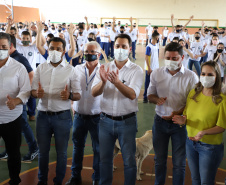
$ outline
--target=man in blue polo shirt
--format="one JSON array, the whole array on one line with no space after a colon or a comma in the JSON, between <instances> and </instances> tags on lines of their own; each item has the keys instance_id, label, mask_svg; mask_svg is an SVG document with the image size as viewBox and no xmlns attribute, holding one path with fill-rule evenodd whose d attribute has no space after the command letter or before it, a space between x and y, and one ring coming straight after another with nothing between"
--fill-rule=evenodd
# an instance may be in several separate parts
<instances>
[{"instance_id":1,"label":"man in blue polo shirt","mask_svg":"<svg viewBox=\"0 0 226 185\"><path fill-rule=\"evenodd\" d=\"M34 136L33 132L27 120L27 116L26 105L23 105L23 109L21 125L22 132L24 136L29 148L29 152L22 158L22 161L32 161L38 154L38 148L37 143ZM24 65L28 73L30 81L31 84L32 82L34 73L27 59L16 50L16 39L14 36L10 35L11 39L10 56L11 57L17 61ZM0 157L1 159L6 158L4 159L8 158L8 155L5 150L4 152L0 154Z\"/></svg>"}]
</instances>

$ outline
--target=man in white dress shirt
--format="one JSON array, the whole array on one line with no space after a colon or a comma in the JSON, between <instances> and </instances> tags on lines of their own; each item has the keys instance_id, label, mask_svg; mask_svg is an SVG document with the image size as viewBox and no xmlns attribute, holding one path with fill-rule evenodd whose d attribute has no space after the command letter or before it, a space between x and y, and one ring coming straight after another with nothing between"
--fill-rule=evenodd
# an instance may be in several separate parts
<instances>
[{"instance_id":1,"label":"man in white dress shirt","mask_svg":"<svg viewBox=\"0 0 226 185\"><path fill-rule=\"evenodd\" d=\"M39 171L38 176L39 180L38 185L46 185L48 178L48 173L49 153L52 134L54 134L57 155L56 176L53 180L55 185L61 185L65 175L66 170L67 156L67 149L70 132L70 129L72 125L72 121L70 109L71 105L71 100L75 101L80 99L81 90L79 83L79 78L77 74L74 70L73 66L67 63L63 59L65 52L65 48L66 42L60 38L54 36L49 42L49 46L48 50L49 56L47 62L39 65L34 75L32 86L32 96L36 98L40 98L39 103L37 107L38 111L36 126L37 140L39 148Z\"/></svg>"},{"instance_id":2,"label":"man in white dress shirt","mask_svg":"<svg viewBox=\"0 0 226 185\"><path fill-rule=\"evenodd\" d=\"M173 124L172 119L173 115L182 115L184 109L186 104L187 97L189 93L195 86L195 85L199 80L197 76L194 72L189 70L182 65L183 57L184 59L183 51L183 47L176 43L172 42L165 47L165 67L158 68L151 73L150 84L148 90L148 98L150 102L156 104L156 115L154 120L154 124L152 129L153 133L153 145L155 153L155 185L164 185L166 176L167 166L168 146L170 138L172 142L172 151L173 173L173 185L183 185L184 183L186 160L186 155L185 146L187 135L185 126L180 126L176 124Z\"/></svg>"},{"instance_id":3,"label":"man in white dress shirt","mask_svg":"<svg viewBox=\"0 0 226 185\"><path fill-rule=\"evenodd\" d=\"M30 83L29 79L28 74L24 66L9 56L11 43L11 39L9 34L5 33L0 33L0 87L1 91L0 96L0 138L2 137L5 142L6 151L8 154L8 165L10 181L9 182L10 185L18 185L21 181L19 176L21 168L20 146L21 144L21 115L23 110L23 106L27 101L30 95Z\"/></svg>"},{"instance_id":4,"label":"man in white dress shirt","mask_svg":"<svg viewBox=\"0 0 226 185\"><path fill-rule=\"evenodd\" d=\"M135 140L137 129L137 124L136 113L138 110L138 106L137 102L143 80L143 70L137 65L131 62L128 57L131 50L131 38L126 34L119 34L115 39L115 45L114 52L115 60L109 63L102 65L99 70L98 70L92 85L92 95L95 97L101 95L103 95L101 106L102 113L100 118L99 129L100 162L100 180L99 185L112 185L113 173L112 171L113 167L113 152L116 139L118 138L121 149L124 165L124 171L125 185L135 185L136 179L136 162L135 158L136 146Z\"/></svg>"},{"instance_id":5,"label":"man in white dress shirt","mask_svg":"<svg viewBox=\"0 0 226 185\"><path fill-rule=\"evenodd\" d=\"M79 101L75 101L73 105L73 109L75 113L73 124L73 134L72 138L74 146L73 149L73 157L71 171L72 169L72 175L69 181L64 185L76 185L81 184L82 180L81 176L82 164L86 139L88 132L90 133L92 141L93 153L94 153L93 162L93 166L94 172L92 176L93 185L98 185L99 180L100 176L99 171L99 140L98 136L99 130L99 123L101 110L100 107L100 103L102 96L93 97L91 91L91 87L93 83L96 73L100 66L99 62L100 50L101 49L98 43L94 41L86 43L84 50L84 58L86 62L81 65L77 65L75 68L76 73L79 75L80 81L81 91L82 89L81 98Z\"/></svg>"}]
</instances>

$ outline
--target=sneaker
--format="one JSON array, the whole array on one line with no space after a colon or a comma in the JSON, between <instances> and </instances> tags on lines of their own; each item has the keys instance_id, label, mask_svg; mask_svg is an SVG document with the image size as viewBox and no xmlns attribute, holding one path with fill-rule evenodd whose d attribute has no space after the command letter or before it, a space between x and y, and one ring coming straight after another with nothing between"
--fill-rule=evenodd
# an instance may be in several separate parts
<instances>
[{"instance_id":1,"label":"sneaker","mask_svg":"<svg viewBox=\"0 0 226 185\"><path fill-rule=\"evenodd\" d=\"M148 100L147 99L143 99L143 103L148 103Z\"/></svg>"},{"instance_id":2,"label":"sneaker","mask_svg":"<svg viewBox=\"0 0 226 185\"><path fill-rule=\"evenodd\" d=\"M37 185L47 185L47 182L39 181Z\"/></svg>"},{"instance_id":3,"label":"sneaker","mask_svg":"<svg viewBox=\"0 0 226 185\"><path fill-rule=\"evenodd\" d=\"M65 184L66 185L81 185L82 184L82 180L80 176L80 178L75 178L71 177Z\"/></svg>"},{"instance_id":4,"label":"sneaker","mask_svg":"<svg viewBox=\"0 0 226 185\"><path fill-rule=\"evenodd\" d=\"M133 58L133 60L136 60L136 58Z\"/></svg>"},{"instance_id":5,"label":"sneaker","mask_svg":"<svg viewBox=\"0 0 226 185\"><path fill-rule=\"evenodd\" d=\"M7 159L8 157L8 155L5 150L4 152L0 153L0 159Z\"/></svg>"},{"instance_id":6,"label":"sneaker","mask_svg":"<svg viewBox=\"0 0 226 185\"><path fill-rule=\"evenodd\" d=\"M25 155L22 159L22 161L31 161L35 159L36 157L37 156L38 156L39 149L38 149L33 152L31 153L29 150L28 154ZM41 182L41 181L40 180L40 182Z\"/></svg>"}]
</instances>

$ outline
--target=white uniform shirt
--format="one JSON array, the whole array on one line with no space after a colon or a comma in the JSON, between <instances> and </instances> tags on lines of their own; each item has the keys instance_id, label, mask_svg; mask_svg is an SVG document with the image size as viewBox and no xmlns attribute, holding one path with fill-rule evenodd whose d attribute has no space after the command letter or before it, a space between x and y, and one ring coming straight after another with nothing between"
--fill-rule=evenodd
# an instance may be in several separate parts
<instances>
[{"instance_id":1,"label":"white uniform shirt","mask_svg":"<svg viewBox=\"0 0 226 185\"><path fill-rule=\"evenodd\" d=\"M132 42L135 42L137 39L137 29L132 29L134 30L130 33L131 35Z\"/></svg>"},{"instance_id":2,"label":"white uniform shirt","mask_svg":"<svg viewBox=\"0 0 226 185\"><path fill-rule=\"evenodd\" d=\"M151 70L155 70L155 69L159 68L159 59L158 52L158 48L157 44L155 45L154 46L152 43L148 44L146 51L147 52L148 49L150 48L149 52L150 51L150 57L149 61L151 62L150 66ZM147 65L145 60L145 62L144 69L147 70L148 70L148 66ZM147 53L145 54L149 54L149 53Z\"/></svg>"},{"instance_id":3,"label":"white uniform shirt","mask_svg":"<svg viewBox=\"0 0 226 185\"><path fill-rule=\"evenodd\" d=\"M149 32L148 33L149 39L151 37L153 29L153 27L151 27L150 25L146 27L145 30Z\"/></svg>"},{"instance_id":4,"label":"white uniform shirt","mask_svg":"<svg viewBox=\"0 0 226 185\"><path fill-rule=\"evenodd\" d=\"M163 31L163 35L164 39L166 37L168 37L169 30L168 29L164 29Z\"/></svg>"},{"instance_id":5,"label":"white uniform shirt","mask_svg":"<svg viewBox=\"0 0 226 185\"><path fill-rule=\"evenodd\" d=\"M188 68L188 64L190 56L188 54L184 49L183 51L184 58L182 62L182 63L185 68ZM190 49L189 51L192 53Z\"/></svg>"},{"instance_id":6,"label":"white uniform shirt","mask_svg":"<svg viewBox=\"0 0 226 185\"><path fill-rule=\"evenodd\" d=\"M203 42L199 41L201 42L192 42L190 46L191 51L193 54L193 56L198 55L200 55L203 49ZM192 58L189 59L196 61L200 61L201 57L196 58L198 59Z\"/></svg>"},{"instance_id":7,"label":"white uniform shirt","mask_svg":"<svg viewBox=\"0 0 226 185\"><path fill-rule=\"evenodd\" d=\"M184 32L178 33L172 32L169 37L170 41L174 40L173 39L173 38L178 37L179 39L183 39Z\"/></svg>"},{"instance_id":8,"label":"white uniform shirt","mask_svg":"<svg viewBox=\"0 0 226 185\"><path fill-rule=\"evenodd\" d=\"M65 110L69 110L71 107L71 100L62 100L60 96L61 92L64 90L66 85L68 85L68 92L72 91L74 93L80 93L81 95L81 88L79 84L79 77L72 66L64 61L63 61L56 67L55 67L51 64L49 60L46 60L48 61L44 63L39 65L34 75L34 77L32 85L32 90L37 90L39 86L38 83L40 82L43 89L45 93L43 98L39 99L39 102L37 108L40 111L49 111L56 112Z\"/></svg>"},{"instance_id":9,"label":"white uniform shirt","mask_svg":"<svg viewBox=\"0 0 226 185\"><path fill-rule=\"evenodd\" d=\"M222 65L219 59L218 58L217 62L219 66L221 73L221 77L224 77L224 72L225 66ZM223 52L220 56L220 59L224 62L222 63L226 64L226 54L223 54Z\"/></svg>"},{"instance_id":10,"label":"white uniform shirt","mask_svg":"<svg viewBox=\"0 0 226 185\"><path fill-rule=\"evenodd\" d=\"M119 70L119 80L121 81L127 86L133 89L136 95L136 99L132 100L126 97L109 81L106 82L103 93L103 97L101 100L101 111L109 115L115 116L119 116L126 115L133 112L137 112L138 110L138 95L139 97L141 87L143 83L143 70L137 65L133 63L128 59L127 63ZM115 71L119 68L116 67L115 61L112 61L112 62L104 64L105 68L106 71L109 66L109 71ZM98 70L93 83L92 88L101 82L100 73L99 75L99 70Z\"/></svg>"},{"instance_id":11,"label":"white uniform shirt","mask_svg":"<svg viewBox=\"0 0 226 185\"><path fill-rule=\"evenodd\" d=\"M109 36L110 36L110 32L111 30L107 28L104 28L100 29L100 35ZM109 38L108 37L104 37L100 36L101 42L109 43L107 42L109 42Z\"/></svg>"},{"instance_id":12,"label":"white uniform shirt","mask_svg":"<svg viewBox=\"0 0 226 185\"><path fill-rule=\"evenodd\" d=\"M8 95L12 98L20 98L25 105L30 95L30 91L31 89L29 77L26 68L20 63L14 59L10 57L9 57L5 65L0 68L0 124L3 124L11 122L17 119L22 113L23 108L22 104L16 106L15 109L11 110L6 106L7 96Z\"/></svg>"},{"instance_id":13,"label":"white uniform shirt","mask_svg":"<svg viewBox=\"0 0 226 185\"><path fill-rule=\"evenodd\" d=\"M22 54L29 62L34 72L36 70L36 66L37 56L38 50L35 44L33 45L25 46L17 44L17 48L18 52Z\"/></svg>"},{"instance_id":14,"label":"white uniform shirt","mask_svg":"<svg viewBox=\"0 0 226 185\"><path fill-rule=\"evenodd\" d=\"M43 30L42 35L45 37L43 38L47 38L47 35L51 33L51 31L47 30L45 33Z\"/></svg>"},{"instance_id":15,"label":"white uniform shirt","mask_svg":"<svg viewBox=\"0 0 226 185\"><path fill-rule=\"evenodd\" d=\"M87 39L86 35L83 34L82 36L78 35L77 39L78 49L81 50L82 48L83 47L84 47L87 41Z\"/></svg>"},{"instance_id":16,"label":"white uniform shirt","mask_svg":"<svg viewBox=\"0 0 226 185\"><path fill-rule=\"evenodd\" d=\"M179 72L172 76L166 67L162 67L152 72L150 78L150 82L147 93L148 95L153 94L163 98L168 97L163 105L156 105L155 111L157 112L155 113L161 117L164 116L170 116L173 111L177 111L184 107L185 107L188 94L195 86L195 84L199 82L198 76L192 71L183 67L183 64Z\"/></svg>"},{"instance_id":17,"label":"white uniform shirt","mask_svg":"<svg viewBox=\"0 0 226 185\"><path fill-rule=\"evenodd\" d=\"M95 97L92 96L91 87L93 83L96 73L100 66L100 64L98 64L90 76L89 75L89 71L87 67L86 68L86 63L83 64L79 65L78 64L75 68L76 73L79 75L81 89L82 91L81 95L81 99L78 101L74 101L73 105L73 109L77 112L81 114L89 115L93 115L98 114L101 112L100 104L101 98L102 100L102 95ZM86 78L87 76L87 80L86 82ZM88 87L87 89L87 85L88 83Z\"/></svg>"},{"instance_id":18,"label":"white uniform shirt","mask_svg":"<svg viewBox=\"0 0 226 185\"><path fill-rule=\"evenodd\" d=\"M212 60L213 60L214 54L215 54L217 50L217 46L211 45L207 45L204 50L204 53L208 53L208 56L207 61Z\"/></svg>"}]
</instances>

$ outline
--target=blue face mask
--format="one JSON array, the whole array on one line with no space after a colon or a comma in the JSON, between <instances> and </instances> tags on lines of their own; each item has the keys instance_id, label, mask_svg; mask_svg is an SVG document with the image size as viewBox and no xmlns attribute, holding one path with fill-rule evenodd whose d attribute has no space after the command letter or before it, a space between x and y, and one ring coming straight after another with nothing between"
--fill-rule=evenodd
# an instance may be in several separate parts
<instances>
[{"instance_id":1,"label":"blue face mask","mask_svg":"<svg viewBox=\"0 0 226 185\"><path fill-rule=\"evenodd\" d=\"M63 32L65 29L66 28L62 28Z\"/></svg>"}]
</instances>

